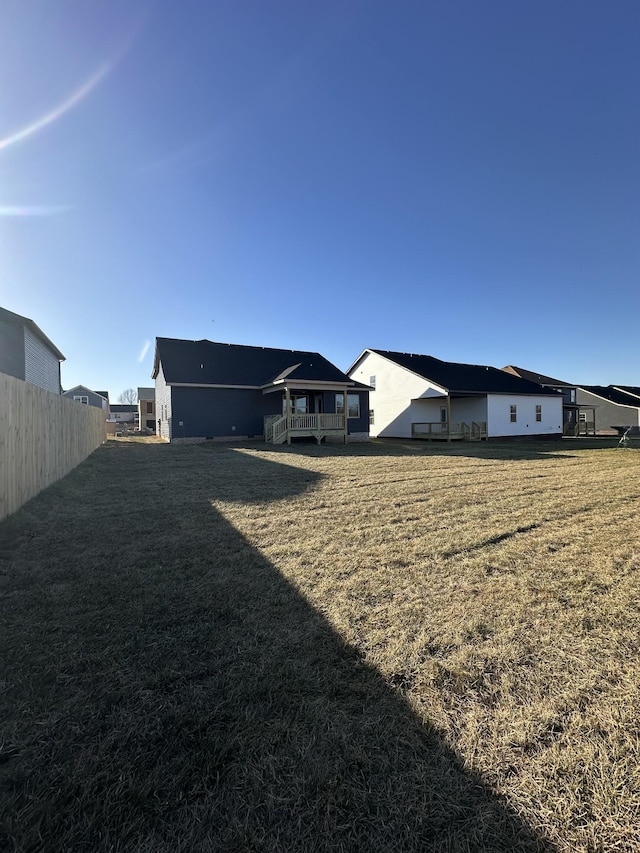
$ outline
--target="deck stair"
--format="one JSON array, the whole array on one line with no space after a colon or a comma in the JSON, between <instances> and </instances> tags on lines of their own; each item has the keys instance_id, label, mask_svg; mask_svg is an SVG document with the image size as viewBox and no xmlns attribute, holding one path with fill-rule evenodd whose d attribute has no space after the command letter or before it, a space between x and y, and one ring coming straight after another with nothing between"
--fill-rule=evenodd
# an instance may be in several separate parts
<instances>
[{"instance_id":1,"label":"deck stair","mask_svg":"<svg viewBox=\"0 0 640 853\"><path fill-rule=\"evenodd\" d=\"M345 418L344 414L324 413L292 414L288 419L286 415L276 415L266 416L264 420L264 433L266 443L281 444L290 442L292 438L305 437L314 437L319 445L326 436L345 437Z\"/></svg>"}]
</instances>

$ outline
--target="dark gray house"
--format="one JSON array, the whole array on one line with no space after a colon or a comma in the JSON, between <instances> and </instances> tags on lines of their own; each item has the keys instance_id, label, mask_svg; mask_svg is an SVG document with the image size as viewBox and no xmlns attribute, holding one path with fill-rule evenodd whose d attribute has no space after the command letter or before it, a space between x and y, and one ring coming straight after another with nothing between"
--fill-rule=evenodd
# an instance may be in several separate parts
<instances>
[{"instance_id":1,"label":"dark gray house","mask_svg":"<svg viewBox=\"0 0 640 853\"><path fill-rule=\"evenodd\" d=\"M61 395L60 363L66 359L61 352L32 320L0 307L0 372L31 383L55 394Z\"/></svg>"},{"instance_id":2,"label":"dark gray house","mask_svg":"<svg viewBox=\"0 0 640 853\"><path fill-rule=\"evenodd\" d=\"M299 437L313 437L319 442L324 439L367 440L369 433L369 387L353 380L318 353L200 341L157 338L153 373L158 434L170 441L200 441L208 439L261 438L272 443L283 443Z\"/></svg>"},{"instance_id":3,"label":"dark gray house","mask_svg":"<svg viewBox=\"0 0 640 853\"><path fill-rule=\"evenodd\" d=\"M640 427L640 389L632 386L606 386L578 385L578 401L581 405L589 406L594 410L597 423L597 431L601 433L614 432L623 433L627 427Z\"/></svg>"}]
</instances>

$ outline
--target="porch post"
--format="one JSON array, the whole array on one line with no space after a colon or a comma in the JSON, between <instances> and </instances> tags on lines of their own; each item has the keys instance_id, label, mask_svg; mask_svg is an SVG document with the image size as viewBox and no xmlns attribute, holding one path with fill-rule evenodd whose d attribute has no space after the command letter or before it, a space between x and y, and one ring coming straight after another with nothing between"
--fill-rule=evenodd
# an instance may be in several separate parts
<instances>
[{"instance_id":1,"label":"porch post","mask_svg":"<svg viewBox=\"0 0 640 853\"><path fill-rule=\"evenodd\" d=\"M290 391L289 386L285 383L285 401L286 417L287 439L287 444L291 445L291 416L290 395Z\"/></svg>"},{"instance_id":2,"label":"porch post","mask_svg":"<svg viewBox=\"0 0 640 853\"><path fill-rule=\"evenodd\" d=\"M345 387L344 396L344 436L343 441L345 445L348 443L348 393Z\"/></svg>"},{"instance_id":3,"label":"porch post","mask_svg":"<svg viewBox=\"0 0 640 853\"><path fill-rule=\"evenodd\" d=\"M447 393L447 441L450 442L451 440L451 402L450 393Z\"/></svg>"}]
</instances>

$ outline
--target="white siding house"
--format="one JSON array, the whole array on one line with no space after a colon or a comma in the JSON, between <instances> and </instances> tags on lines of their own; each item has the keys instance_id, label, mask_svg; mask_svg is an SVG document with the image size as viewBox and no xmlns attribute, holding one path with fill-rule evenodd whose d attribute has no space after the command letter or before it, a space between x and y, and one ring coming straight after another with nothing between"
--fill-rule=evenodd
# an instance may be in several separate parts
<instances>
[{"instance_id":1,"label":"white siding house","mask_svg":"<svg viewBox=\"0 0 640 853\"><path fill-rule=\"evenodd\" d=\"M444 362L429 356L366 349L347 372L352 379L370 385L370 433L372 437L410 438L416 436L436 438L481 437L485 438L554 436L562 434L562 395L492 367Z\"/></svg>"}]
</instances>

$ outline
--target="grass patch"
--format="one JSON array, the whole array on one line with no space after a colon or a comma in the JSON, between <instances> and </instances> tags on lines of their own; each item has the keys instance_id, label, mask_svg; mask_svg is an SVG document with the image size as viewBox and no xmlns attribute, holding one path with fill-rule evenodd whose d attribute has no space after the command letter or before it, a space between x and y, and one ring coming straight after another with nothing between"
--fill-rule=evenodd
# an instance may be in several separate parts
<instances>
[{"instance_id":1,"label":"grass patch","mask_svg":"<svg viewBox=\"0 0 640 853\"><path fill-rule=\"evenodd\" d=\"M146 442L112 442L0 525L0 580L3 598L4 685L0 762L0 811L5 849L20 851L298 851L635 850L640 832L639 722L640 578L640 454L602 442L440 447L397 442L352 446L272 448L257 444L178 447Z\"/></svg>"}]
</instances>

